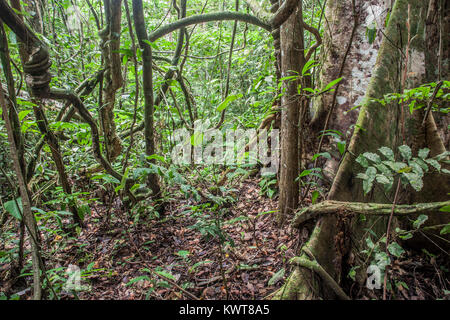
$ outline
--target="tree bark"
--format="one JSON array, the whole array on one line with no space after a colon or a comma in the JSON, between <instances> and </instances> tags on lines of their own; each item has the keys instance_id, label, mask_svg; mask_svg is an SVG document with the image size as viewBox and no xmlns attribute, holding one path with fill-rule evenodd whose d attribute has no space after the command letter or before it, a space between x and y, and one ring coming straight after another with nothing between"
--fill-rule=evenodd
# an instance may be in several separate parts
<instances>
[{"instance_id":1,"label":"tree bark","mask_svg":"<svg viewBox=\"0 0 450 320\"><path fill-rule=\"evenodd\" d=\"M104 0L106 28L99 33L102 39L102 55L106 70L104 76L104 103L100 108L99 116L101 121L108 161L112 161L122 152L122 144L120 139L117 135L114 119L114 109L116 98L116 92L122 85L123 80L121 72L120 45L121 15L121 0Z\"/></svg>"},{"instance_id":2,"label":"tree bark","mask_svg":"<svg viewBox=\"0 0 450 320\"><path fill-rule=\"evenodd\" d=\"M142 55L143 63L143 85L145 105L144 108L144 135L146 150L146 155L150 156L155 154L154 123L154 111L153 90L152 67L152 49L149 42L145 26L146 26L143 11L142 0L133 0L132 4L133 10L134 25L139 43L140 46L143 51ZM148 185L152 191L154 196L158 197L160 194L160 190L158 178L157 174L151 173L148 177ZM149 162L154 163L154 158Z\"/></svg>"},{"instance_id":3,"label":"tree bark","mask_svg":"<svg viewBox=\"0 0 450 320\"><path fill-rule=\"evenodd\" d=\"M40 257L40 249L38 241L38 233L36 221L31 210L31 206L30 193L27 187L24 174L23 175L24 169L20 161L14 136L13 128L8 116L7 102L6 102L3 91L1 81L0 82L0 104L2 107L6 129L7 128L8 139L10 147L10 152L19 187L19 189L22 201L22 208L21 212L22 218L29 233L31 238L32 259L33 279L33 300L40 300L42 293L41 288L40 265L41 258Z\"/></svg>"},{"instance_id":4,"label":"tree bark","mask_svg":"<svg viewBox=\"0 0 450 320\"><path fill-rule=\"evenodd\" d=\"M301 72L305 63L304 52L304 44L302 8L300 5L281 27L281 62L282 78L290 77L294 76L294 78L283 80L283 94L281 100L281 150L280 173L279 185L280 191L277 220L279 224L283 223L288 215L294 212L297 207L299 198L299 184L296 180L299 173L299 150L298 146L299 136L300 110L302 105L301 98L298 94L298 87L301 82Z\"/></svg>"},{"instance_id":5,"label":"tree bark","mask_svg":"<svg viewBox=\"0 0 450 320\"><path fill-rule=\"evenodd\" d=\"M405 0L396 0L379 52L367 92L366 98L382 99L384 94L402 91L402 71L409 75L417 75L405 82L409 88L420 83L421 73L425 74L423 47L424 23L427 4L420 0L411 1ZM352 202L388 203L392 201L392 193L387 195L378 188L368 195L364 195L361 182L355 175L363 170L354 160L355 156L367 151L374 152L382 146L387 146L394 150L403 143L402 125L414 119L402 112L402 106L394 103L384 106L376 102L370 101L361 108L356 126L346 154L340 165L328 197L329 200ZM303 248L313 253L319 264L339 283L342 279L343 262L353 248L348 243L347 238L358 239L359 250L364 247L365 229L369 228L379 236L386 233L387 218L381 219L368 218L363 222L353 218L349 224L335 215L326 215L319 218L310 239ZM321 286L321 281L314 277L309 269L297 266L286 284L274 295L277 299L305 299L332 298L336 295L330 288ZM434 182L444 194L449 192L448 181L443 181L441 177L439 183ZM365 270L357 270L356 280L362 284L366 276ZM430 223L436 224L431 217L440 216L444 224L448 223L448 215L432 215L425 225ZM429 195L427 201L442 201L439 194ZM411 134L418 125L413 122L407 132ZM409 197L403 193L400 199L403 204ZM404 61L406 50L411 58L407 61ZM405 38L416 39L408 45ZM407 21L409 21L411 32L408 36ZM438 141L436 149L441 149L443 144ZM359 266L364 264L360 261L355 261ZM304 252L301 257L308 259ZM432 154L438 151L433 147ZM436 139L434 134L430 139ZM407 63L407 69L403 69ZM432 115L429 121L433 121Z\"/></svg>"}]
</instances>

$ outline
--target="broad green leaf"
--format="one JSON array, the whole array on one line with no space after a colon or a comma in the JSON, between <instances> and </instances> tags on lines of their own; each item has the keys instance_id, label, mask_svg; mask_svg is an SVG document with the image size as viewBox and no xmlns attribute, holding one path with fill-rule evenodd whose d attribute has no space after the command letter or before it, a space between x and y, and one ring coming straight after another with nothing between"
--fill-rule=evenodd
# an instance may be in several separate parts
<instances>
[{"instance_id":1,"label":"broad green leaf","mask_svg":"<svg viewBox=\"0 0 450 320\"><path fill-rule=\"evenodd\" d=\"M377 172L375 168L374 167L370 167L366 170L365 174L367 177L367 179L364 179L363 182L363 189L365 194L369 193L372 188L374 180L375 180Z\"/></svg>"},{"instance_id":2,"label":"broad green leaf","mask_svg":"<svg viewBox=\"0 0 450 320\"><path fill-rule=\"evenodd\" d=\"M379 152L389 160L392 161L394 161L395 158L394 153L390 148L386 147L382 147L378 149Z\"/></svg>"},{"instance_id":3,"label":"broad green leaf","mask_svg":"<svg viewBox=\"0 0 450 320\"><path fill-rule=\"evenodd\" d=\"M416 173L410 172L405 172L401 174L405 177L406 177L410 184L416 191L420 191L423 187L423 181L421 176Z\"/></svg>"},{"instance_id":4,"label":"broad green leaf","mask_svg":"<svg viewBox=\"0 0 450 320\"><path fill-rule=\"evenodd\" d=\"M299 178L306 176L307 176L312 173L312 170L304 170L300 173Z\"/></svg>"},{"instance_id":5,"label":"broad green leaf","mask_svg":"<svg viewBox=\"0 0 450 320\"><path fill-rule=\"evenodd\" d=\"M381 184L383 185L387 185L391 184L391 180L385 176L381 174L377 174L376 177L376 181Z\"/></svg>"},{"instance_id":6,"label":"broad green leaf","mask_svg":"<svg viewBox=\"0 0 450 320\"><path fill-rule=\"evenodd\" d=\"M442 228L440 232L441 235L449 234L450 232L450 224L448 224Z\"/></svg>"},{"instance_id":7,"label":"broad green leaf","mask_svg":"<svg viewBox=\"0 0 450 320\"><path fill-rule=\"evenodd\" d=\"M392 242L394 243L389 244L388 249L391 254L398 258L406 251L396 242Z\"/></svg>"},{"instance_id":8,"label":"broad green leaf","mask_svg":"<svg viewBox=\"0 0 450 320\"><path fill-rule=\"evenodd\" d=\"M21 121L33 110L22 110L24 111L20 111L18 115L19 121Z\"/></svg>"},{"instance_id":9,"label":"broad green leaf","mask_svg":"<svg viewBox=\"0 0 450 320\"><path fill-rule=\"evenodd\" d=\"M410 147L406 145L401 145L403 146L399 146L399 148L398 148L402 157L406 160L410 160L412 156L412 152Z\"/></svg>"},{"instance_id":10,"label":"broad green leaf","mask_svg":"<svg viewBox=\"0 0 450 320\"><path fill-rule=\"evenodd\" d=\"M423 177L424 173L424 172L421 166L415 162L414 161L410 161L409 164L412 169L412 171L421 177Z\"/></svg>"},{"instance_id":11,"label":"broad green leaf","mask_svg":"<svg viewBox=\"0 0 450 320\"><path fill-rule=\"evenodd\" d=\"M367 159L361 154L356 158L356 162L360 164L362 167L367 168L369 165L369 163Z\"/></svg>"},{"instance_id":12,"label":"broad green leaf","mask_svg":"<svg viewBox=\"0 0 450 320\"><path fill-rule=\"evenodd\" d=\"M441 166L438 161L437 161L434 159L427 159L424 161L433 167L437 170L439 171L441 170Z\"/></svg>"},{"instance_id":13,"label":"broad green leaf","mask_svg":"<svg viewBox=\"0 0 450 320\"><path fill-rule=\"evenodd\" d=\"M399 238L401 238L403 240L407 240L412 238L413 236L411 232L407 232L407 233L400 235L399 234Z\"/></svg>"},{"instance_id":14,"label":"broad green leaf","mask_svg":"<svg viewBox=\"0 0 450 320\"><path fill-rule=\"evenodd\" d=\"M118 184L121 182L118 179L108 174L98 174L100 175L96 175L91 178L93 180L97 180L101 179L105 181L107 183L111 183Z\"/></svg>"},{"instance_id":15,"label":"broad green leaf","mask_svg":"<svg viewBox=\"0 0 450 320\"><path fill-rule=\"evenodd\" d=\"M381 163L381 159L380 159L379 155L378 155L374 153L369 152L365 152L364 154L363 152L363 156L367 159L373 162L377 163Z\"/></svg>"},{"instance_id":16,"label":"broad green leaf","mask_svg":"<svg viewBox=\"0 0 450 320\"><path fill-rule=\"evenodd\" d=\"M217 111L220 112L221 112L228 107L230 103L242 97L244 95L240 94L236 94L234 95L230 95L217 107Z\"/></svg>"},{"instance_id":17,"label":"broad green leaf","mask_svg":"<svg viewBox=\"0 0 450 320\"><path fill-rule=\"evenodd\" d=\"M339 151L341 155L343 155L345 151L346 146L346 142L345 141L343 142L338 142L337 145Z\"/></svg>"},{"instance_id":18,"label":"broad green leaf","mask_svg":"<svg viewBox=\"0 0 450 320\"><path fill-rule=\"evenodd\" d=\"M163 156L155 154L152 155L148 156L147 155L147 160L155 160L165 163L166 161L166 160Z\"/></svg>"},{"instance_id":19,"label":"broad green leaf","mask_svg":"<svg viewBox=\"0 0 450 320\"><path fill-rule=\"evenodd\" d=\"M420 149L418 153L419 158L423 159L424 160L428 157L430 150L431 149L425 148L421 149Z\"/></svg>"},{"instance_id":20,"label":"broad green leaf","mask_svg":"<svg viewBox=\"0 0 450 320\"><path fill-rule=\"evenodd\" d=\"M312 161L313 161L322 156L323 157L327 159L331 159L331 156L329 152L324 152L322 153L314 154L313 158L312 156Z\"/></svg>"},{"instance_id":21,"label":"broad green leaf","mask_svg":"<svg viewBox=\"0 0 450 320\"><path fill-rule=\"evenodd\" d=\"M20 197L15 200L14 199L6 202L5 201L4 206L5 210L15 218L19 220L22 220L21 215L22 210L23 210L22 204L22 200ZM17 200L17 204L16 203Z\"/></svg>"},{"instance_id":22,"label":"broad green leaf","mask_svg":"<svg viewBox=\"0 0 450 320\"><path fill-rule=\"evenodd\" d=\"M200 146L203 142L203 136L204 136L202 132L200 132L196 131L191 137L191 145L195 147L198 146Z\"/></svg>"},{"instance_id":23,"label":"broad green leaf","mask_svg":"<svg viewBox=\"0 0 450 320\"><path fill-rule=\"evenodd\" d=\"M400 162L387 161L383 161L384 165L385 164L393 170L393 171L398 173L401 170L406 167L407 167L406 163Z\"/></svg>"},{"instance_id":24,"label":"broad green leaf","mask_svg":"<svg viewBox=\"0 0 450 320\"><path fill-rule=\"evenodd\" d=\"M312 204L314 205L316 202L319 196L320 195L318 191L317 190L313 192L312 195Z\"/></svg>"},{"instance_id":25,"label":"broad green leaf","mask_svg":"<svg viewBox=\"0 0 450 320\"><path fill-rule=\"evenodd\" d=\"M411 167L413 162L414 163L415 163L421 167L423 171L428 172L429 169L428 166L424 160L419 158L413 158L409 163Z\"/></svg>"},{"instance_id":26,"label":"broad green leaf","mask_svg":"<svg viewBox=\"0 0 450 320\"><path fill-rule=\"evenodd\" d=\"M420 228L420 226L421 226L428 220L428 216L423 214L419 216L413 223L413 227L416 229Z\"/></svg>"},{"instance_id":27,"label":"broad green leaf","mask_svg":"<svg viewBox=\"0 0 450 320\"><path fill-rule=\"evenodd\" d=\"M375 164L375 166L377 169L379 171L384 175L387 177L391 177L392 176L392 172L387 166L382 163L378 164Z\"/></svg>"}]
</instances>

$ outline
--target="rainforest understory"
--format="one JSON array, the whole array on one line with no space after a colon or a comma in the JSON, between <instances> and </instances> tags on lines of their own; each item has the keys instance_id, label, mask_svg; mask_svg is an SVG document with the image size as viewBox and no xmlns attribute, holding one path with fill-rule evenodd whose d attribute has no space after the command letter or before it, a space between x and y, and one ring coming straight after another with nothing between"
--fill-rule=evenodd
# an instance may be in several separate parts
<instances>
[{"instance_id":1,"label":"rainforest understory","mask_svg":"<svg viewBox=\"0 0 450 320\"><path fill-rule=\"evenodd\" d=\"M449 300L450 196L449 108L450 104L449 47L450 9L446 0L154 0L0 0L0 300L279 300Z\"/></svg>"}]
</instances>

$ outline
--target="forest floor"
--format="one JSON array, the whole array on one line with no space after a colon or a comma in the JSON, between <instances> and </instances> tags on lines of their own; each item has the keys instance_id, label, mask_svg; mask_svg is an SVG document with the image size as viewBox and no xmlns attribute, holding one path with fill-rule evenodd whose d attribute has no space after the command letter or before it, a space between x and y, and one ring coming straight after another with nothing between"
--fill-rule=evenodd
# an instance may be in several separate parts
<instances>
[{"instance_id":1,"label":"forest floor","mask_svg":"<svg viewBox=\"0 0 450 320\"><path fill-rule=\"evenodd\" d=\"M61 299L188 299L193 298L180 290L177 285L199 299L264 299L280 287L291 271L289 261L308 237L308 227L300 231L291 229L289 225L279 228L275 222L274 215L276 201L261 195L257 178L250 178L239 185L235 195L237 201L230 205L221 227L228 243L221 246L217 236L209 239L191 227L198 222L198 217L188 213L194 204L192 199L173 198L166 205L164 214L159 220L141 217L138 221L131 215L126 213L117 197L110 208L96 201L91 214L85 218L86 226L77 237L62 238L58 235L47 237L43 243L44 250L51 281ZM450 267L447 257L431 255L427 252L414 252L407 250L403 259L396 260L390 276L396 284L394 299L449 299L448 282L445 270ZM81 285L85 287L76 297L62 288L68 277L66 270L71 264L81 268ZM354 282L349 281L343 286L353 299L381 299L382 290L373 291L356 286ZM0 269L0 279L5 279L6 267ZM21 298L29 298L30 289L26 289ZM16 287L12 291L16 292L25 288Z\"/></svg>"},{"instance_id":2,"label":"forest floor","mask_svg":"<svg viewBox=\"0 0 450 320\"><path fill-rule=\"evenodd\" d=\"M299 246L299 232L293 230L288 226L281 229L276 225L273 213L277 202L261 195L257 180L247 180L238 188L236 196L239 200L231 206L224 220L229 221L238 218L236 223L223 223L224 234L233 239L234 246L228 245L222 247L223 251L222 258L220 252L220 242L216 239L208 239L197 230L190 228L198 221L184 212L191 207L192 201L184 199L174 199L166 205L166 212L160 220L142 221L136 223L120 211L120 204L115 209L114 215L109 222L99 223L107 215L105 207L98 207L86 221L86 228L73 243L68 245L51 260L63 261L66 269L69 263L79 266L83 271L89 264L92 271L85 273L91 288L78 294L79 299L173 299L190 298L161 278L154 282L155 275L147 270L154 270L173 279L177 284L200 299L226 299L228 293L228 299L261 299L278 289L289 272L289 259L293 257ZM219 268L221 259L223 267Z\"/></svg>"}]
</instances>

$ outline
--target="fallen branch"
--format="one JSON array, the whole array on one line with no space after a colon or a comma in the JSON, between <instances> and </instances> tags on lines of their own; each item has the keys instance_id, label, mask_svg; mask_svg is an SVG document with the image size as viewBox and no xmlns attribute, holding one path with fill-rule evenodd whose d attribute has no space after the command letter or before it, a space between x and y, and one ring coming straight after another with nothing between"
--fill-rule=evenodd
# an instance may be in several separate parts
<instances>
[{"instance_id":1,"label":"fallen branch","mask_svg":"<svg viewBox=\"0 0 450 320\"><path fill-rule=\"evenodd\" d=\"M328 200L318 204L302 209L296 213L292 223L293 227L298 227L304 222L325 214L334 214L339 212L343 212L355 214L359 214L380 216L384 215L389 216L392 210L392 204L367 203L353 202L345 202ZM397 205L394 209L394 215L399 216L406 216L414 214L419 214L429 212L436 211L445 206L450 205L450 201L446 201L444 202L422 203L411 205ZM444 212L440 212L440 214L448 214Z\"/></svg>"}]
</instances>

